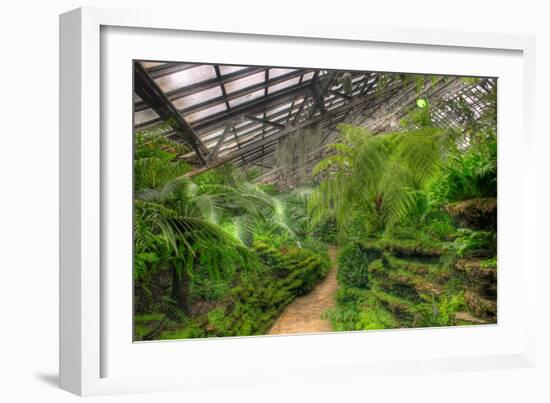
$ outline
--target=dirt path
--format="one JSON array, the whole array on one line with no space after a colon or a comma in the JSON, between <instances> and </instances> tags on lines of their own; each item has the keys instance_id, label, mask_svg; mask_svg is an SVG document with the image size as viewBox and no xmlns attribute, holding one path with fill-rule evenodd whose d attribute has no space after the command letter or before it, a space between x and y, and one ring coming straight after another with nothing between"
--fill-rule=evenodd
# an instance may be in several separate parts
<instances>
[{"instance_id":1,"label":"dirt path","mask_svg":"<svg viewBox=\"0 0 550 403\"><path fill-rule=\"evenodd\" d=\"M330 245L329 253L333 266L327 277L312 290L309 294L297 298L286 308L270 330L268 334L285 334L304 333L327 332L334 331L329 321L320 317L326 310L335 306L335 293L338 288L336 278L337 269L336 260L338 251L336 247Z\"/></svg>"}]
</instances>

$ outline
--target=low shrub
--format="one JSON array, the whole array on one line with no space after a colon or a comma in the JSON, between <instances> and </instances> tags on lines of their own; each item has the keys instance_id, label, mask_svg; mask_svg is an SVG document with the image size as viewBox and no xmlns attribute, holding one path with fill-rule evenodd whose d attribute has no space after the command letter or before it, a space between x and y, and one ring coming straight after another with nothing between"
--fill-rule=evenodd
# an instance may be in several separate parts
<instances>
[{"instance_id":1,"label":"low shrub","mask_svg":"<svg viewBox=\"0 0 550 403\"><path fill-rule=\"evenodd\" d=\"M450 326L455 325L455 315L457 312L465 307L464 295L462 292L454 295L444 295L440 297L437 297L433 295L423 295L424 302L415 306L415 318L412 326L419 327Z\"/></svg>"},{"instance_id":2,"label":"low shrub","mask_svg":"<svg viewBox=\"0 0 550 403\"><path fill-rule=\"evenodd\" d=\"M315 226L313 230L312 235L316 238L324 242L333 244L337 244L338 232L336 222L336 220L332 217L324 220Z\"/></svg>"},{"instance_id":3,"label":"low shrub","mask_svg":"<svg viewBox=\"0 0 550 403\"><path fill-rule=\"evenodd\" d=\"M231 288L226 288L227 282L218 290L214 287L211 291L221 298L213 302L209 310L187 320L182 324L172 322L167 325L160 338L167 339L202 337L241 336L265 334L283 310L293 299L310 291L330 270L330 261L324 246L310 242L319 251L325 251L322 255L306 248L290 247L283 247L279 250L257 240L252 246L259 258L259 266L254 269L238 273ZM145 334L147 329L143 329L140 334Z\"/></svg>"},{"instance_id":4,"label":"low shrub","mask_svg":"<svg viewBox=\"0 0 550 403\"><path fill-rule=\"evenodd\" d=\"M468 229L461 229L457 231L457 236L450 246L450 250L458 257L472 256L475 257L493 257L496 255L497 241L496 233L491 231L476 231Z\"/></svg>"},{"instance_id":5,"label":"low shrub","mask_svg":"<svg viewBox=\"0 0 550 403\"><path fill-rule=\"evenodd\" d=\"M368 290L355 288L344 288L338 290L336 297L337 306L326 313L325 317L331 321L333 328L337 331L373 330L399 327L399 323L393 314L376 301Z\"/></svg>"},{"instance_id":6,"label":"low shrub","mask_svg":"<svg viewBox=\"0 0 550 403\"><path fill-rule=\"evenodd\" d=\"M361 288L367 288L369 283L368 272L368 266L376 259L380 257L380 253L374 249L367 248L359 243L351 243L342 249L338 259L339 268L337 278L338 281L341 286Z\"/></svg>"}]
</instances>

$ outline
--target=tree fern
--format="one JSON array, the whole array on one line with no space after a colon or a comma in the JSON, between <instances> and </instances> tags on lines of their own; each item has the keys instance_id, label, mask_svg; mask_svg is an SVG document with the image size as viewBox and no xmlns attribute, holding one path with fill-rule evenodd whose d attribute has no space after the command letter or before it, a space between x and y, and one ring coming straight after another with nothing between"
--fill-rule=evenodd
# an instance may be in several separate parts
<instances>
[{"instance_id":1,"label":"tree fern","mask_svg":"<svg viewBox=\"0 0 550 403\"><path fill-rule=\"evenodd\" d=\"M447 132L432 128L425 128L415 131L392 133L374 136L364 129L343 124L341 128L343 143L330 146L336 153L319 162L313 170L313 175L321 179L317 188L301 195L308 198L308 209L314 225L332 214L336 218L339 230L343 231L359 216L365 219L364 228L371 233L379 232L404 221L421 219L428 205L424 190L430 178L437 172L439 163L452 135Z\"/></svg>"}]
</instances>

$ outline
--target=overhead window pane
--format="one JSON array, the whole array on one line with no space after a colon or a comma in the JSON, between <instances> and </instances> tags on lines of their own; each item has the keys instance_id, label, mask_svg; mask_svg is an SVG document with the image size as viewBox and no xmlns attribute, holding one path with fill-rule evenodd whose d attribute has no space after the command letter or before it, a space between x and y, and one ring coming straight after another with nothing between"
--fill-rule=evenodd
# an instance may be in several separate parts
<instances>
[{"instance_id":1,"label":"overhead window pane","mask_svg":"<svg viewBox=\"0 0 550 403\"><path fill-rule=\"evenodd\" d=\"M303 75L303 80L301 81L307 81L312 79L314 74L313 72L309 72L311 73L307 73Z\"/></svg>"},{"instance_id":2,"label":"overhead window pane","mask_svg":"<svg viewBox=\"0 0 550 403\"><path fill-rule=\"evenodd\" d=\"M189 107L212 99L218 97L222 97L222 91L220 85L212 88L177 99L173 101L173 105L178 109L184 109Z\"/></svg>"},{"instance_id":3,"label":"overhead window pane","mask_svg":"<svg viewBox=\"0 0 550 403\"><path fill-rule=\"evenodd\" d=\"M278 84L270 86L268 89L268 93L270 94L276 92L294 85L297 85L299 82L299 77L295 77L297 78L290 79Z\"/></svg>"},{"instance_id":4,"label":"overhead window pane","mask_svg":"<svg viewBox=\"0 0 550 403\"><path fill-rule=\"evenodd\" d=\"M156 119L157 117L158 119L158 114L151 109L147 109L134 113L134 121L135 125L140 125Z\"/></svg>"},{"instance_id":5,"label":"overhead window pane","mask_svg":"<svg viewBox=\"0 0 550 403\"><path fill-rule=\"evenodd\" d=\"M225 130L225 128L221 128L208 133L206 135L202 135L200 136L202 141L205 142L207 142L213 139L217 139L216 140L222 135Z\"/></svg>"},{"instance_id":6,"label":"overhead window pane","mask_svg":"<svg viewBox=\"0 0 550 403\"><path fill-rule=\"evenodd\" d=\"M264 90L262 89L248 94L244 96L229 101L230 107L234 107L243 103L251 101L260 97L264 95Z\"/></svg>"},{"instance_id":7,"label":"overhead window pane","mask_svg":"<svg viewBox=\"0 0 550 403\"><path fill-rule=\"evenodd\" d=\"M227 93L231 93L241 89L246 88L259 83L265 81L265 72L259 72L243 78L241 79L231 81L225 84L225 88Z\"/></svg>"},{"instance_id":8,"label":"overhead window pane","mask_svg":"<svg viewBox=\"0 0 550 403\"><path fill-rule=\"evenodd\" d=\"M258 123L244 129L238 131L238 135L245 134L249 133L250 131L255 130L259 128L261 128L264 126L260 123ZM252 122L250 121L246 121L245 124L249 124ZM238 128L237 125L236 127Z\"/></svg>"},{"instance_id":9,"label":"overhead window pane","mask_svg":"<svg viewBox=\"0 0 550 403\"><path fill-rule=\"evenodd\" d=\"M219 66L221 76L222 75L226 75L237 71L242 70L246 68L246 66Z\"/></svg>"},{"instance_id":10,"label":"overhead window pane","mask_svg":"<svg viewBox=\"0 0 550 403\"><path fill-rule=\"evenodd\" d=\"M293 104L290 102L288 103L287 103L269 110L266 114L266 116L271 116L277 113L288 109Z\"/></svg>"},{"instance_id":11,"label":"overhead window pane","mask_svg":"<svg viewBox=\"0 0 550 403\"><path fill-rule=\"evenodd\" d=\"M343 104L343 101L338 101L333 103L325 109L329 110L332 110Z\"/></svg>"},{"instance_id":12,"label":"overhead window pane","mask_svg":"<svg viewBox=\"0 0 550 403\"><path fill-rule=\"evenodd\" d=\"M226 143L221 147L218 155L222 157L225 153L224 152L236 147L237 146L238 146L237 142L234 139Z\"/></svg>"},{"instance_id":13,"label":"overhead window pane","mask_svg":"<svg viewBox=\"0 0 550 403\"><path fill-rule=\"evenodd\" d=\"M165 64L167 63L159 62L140 62L142 66L146 69L148 69L154 67L160 66Z\"/></svg>"},{"instance_id":14,"label":"overhead window pane","mask_svg":"<svg viewBox=\"0 0 550 403\"><path fill-rule=\"evenodd\" d=\"M164 92L170 91L181 88L210 79L215 78L216 76L213 66L209 65L202 65L197 67L192 68L161 77L155 80L156 82Z\"/></svg>"},{"instance_id":15,"label":"overhead window pane","mask_svg":"<svg viewBox=\"0 0 550 403\"><path fill-rule=\"evenodd\" d=\"M276 68L273 68L269 69L269 79L272 79L280 76L286 74L296 71L298 69L292 69Z\"/></svg>"},{"instance_id":16,"label":"overhead window pane","mask_svg":"<svg viewBox=\"0 0 550 403\"><path fill-rule=\"evenodd\" d=\"M227 109L224 102L216 105L200 111L186 115L185 116L185 120L190 123L195 121L206 117L219 112L223 111Z\"/></svg>"}]
</instances>

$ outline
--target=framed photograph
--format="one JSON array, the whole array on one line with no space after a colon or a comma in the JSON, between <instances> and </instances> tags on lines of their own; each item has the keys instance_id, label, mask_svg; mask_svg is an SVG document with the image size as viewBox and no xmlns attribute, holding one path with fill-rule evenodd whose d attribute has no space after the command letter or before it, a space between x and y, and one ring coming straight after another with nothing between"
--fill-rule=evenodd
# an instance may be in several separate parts
<instances>
[{"instance_id":1,"label":"framed photograph","mask_svg":"<svg viewBox=\"0 0 550 403\"><path fill-rule=\"evenodd\" d=\"M263 384L371 375L526 367L534 365L534 307L536 267L528 234L535 233L534 196L528 178L534 168L532 135L534 78L534 39L524 36L386 28L309 22L300 26L250 23L233 26L225 20L177 19L167 12L86 8L62 14L60 21L61 168L60 381L62 388L83 395Z\"/></svg>"}]
</instances>

